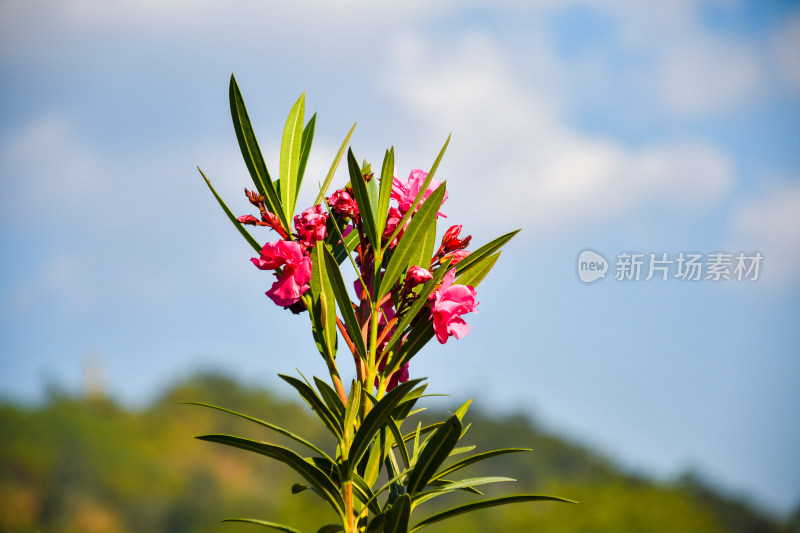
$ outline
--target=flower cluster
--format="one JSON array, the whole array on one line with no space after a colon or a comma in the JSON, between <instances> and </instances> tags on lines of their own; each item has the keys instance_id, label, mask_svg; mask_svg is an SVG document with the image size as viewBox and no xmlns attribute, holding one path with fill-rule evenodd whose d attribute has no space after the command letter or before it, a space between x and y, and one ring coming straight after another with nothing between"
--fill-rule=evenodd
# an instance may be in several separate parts
<instances>
[{"instance_id":1,"label":"flower cluster","mask_svg":"<svg viewBox=\"0 0 800 533\"><path fill-rule=\"evenodd\" d=\"M250 259L256 267L262 270L273 270L277 280L266 294L275 304L299 312L294 306L299 302L302 296L309 288L312 264L308 251L319 241L325 239L328 214L323 212L321 205L314 206L294 217L295 233L292 237L285 230L276 216L266 210L264 197L246 190L247 197L261 210L261 221L249 214L237 218L241 224L268 226L278 232L285 239L265 244L261 250L260 257Z\"/></svg>"},{"instance_id":2,"label":"flower cluster","mask_svg":"<svg viewBox=\"0 0 800 533\"><path fill-rule=\"evenodd\" d=\"M395 204L388 207L380 239L381 250L377 250L368 237L357 194L350 185L335 191L321 203L305 210L294 218L294 233L289 233L276 216L267 209L263 196L247 191L248 200L259 209L261 218L245 215L238 219L241 224L271 227L283 238L264 245L259 256L250 260L260 270L272 270L277 279L265 294L277 305L299 312L309 307L309 301L303 299L310 287L312 272L311 250L322 242L332 250L345 245L345 241L352 243L349 251L359 273L354 285L357 301L352 304L360 331L337 320L339 330L356 357L354 335L368 341L368 332L375 330L374 359L378 373L384 374L392 354L386 349L391 343L394 353L402 345L407 334L399 341L389 343L402 319L410 312L424 285L436 277L439 282L426 293L424 305L415 307L415 316L407 317L406 324L412 326L421 321L431 324L436 338L442 345L452 336L459 339L468 333L469 327L461 316L476 310L475 288L455 283L455 265L470 254L466 250L472 236L460 237L462 225L454 225L445 232L440 245L427 263L410 265L406 272L381 299L374 314L370 312L370 302L376 295L374 280L385 273L386 261L376 270L376 255L390 257L404 237L411 220L441 183L428 178L427 172L415 168L405 182L392 176L390 198ZM408 360L383 377L388 378L387 391L408 380ZM435 232L435 218L445 217L440 208L448 196L444 190L431 230ZM357 356L356 363L359 374L366 373ZM365 184L373 179L372 173L363 174ZM441 268L448 270L437 277L437 271ZM373 318L377 327L372 326Z\"/></svg>"}]
</instances>

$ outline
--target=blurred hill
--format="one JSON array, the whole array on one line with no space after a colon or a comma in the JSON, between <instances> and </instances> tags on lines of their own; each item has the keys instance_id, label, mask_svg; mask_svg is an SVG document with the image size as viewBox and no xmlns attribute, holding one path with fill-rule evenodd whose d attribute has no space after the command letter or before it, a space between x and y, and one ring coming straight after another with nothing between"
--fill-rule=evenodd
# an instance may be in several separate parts
<instances>
[{"instance_id":1,"label":"blurred hill","mask_svg":"<svg viewBox=\"0 0 800 533\"><path fill-rule=\"evenodd\" d=\"M32 408L6 403L0 405L0 532L62 532L66 533L153 532L175 533L257 531L256 525L218 523L226 517L251 517L279 521L312 533L332 515L309 491L292 496L291 484L300 481L293 472L279 463L237 450L195 440L191 436L207 433L229 433L280 443L273 433L220 412L196 406L180 405L180 401L202 401L244 412L288 428L310 440L325 441L320 427L304 405L287 403L261 389L247 388L221 375L203 374L175 385L149 407L135 413L99 396L83 398L53 392L43 406ZM497 531L598 532L697 532L785 533L800 531L800 511L787 523L781 523L741 502L729 499L694 477L686 476L672 484L657 483L622 471L592 451L552 436L523 416L489 417L473 410L466 420L473 423L467 435L480 451L509 446L534 448L534 453L502 456L486 462L485 470L473 466L473 475L509 475L520 480L513 486L497 487L486 493L531 492L557 495L581 501L579 505L547 503L515 505L476 513L426 529L432 533ZM470 494L459 494L442 505L470 499ZM423 505L416 517L428 516Z\"/></svg>"}]
</instances>

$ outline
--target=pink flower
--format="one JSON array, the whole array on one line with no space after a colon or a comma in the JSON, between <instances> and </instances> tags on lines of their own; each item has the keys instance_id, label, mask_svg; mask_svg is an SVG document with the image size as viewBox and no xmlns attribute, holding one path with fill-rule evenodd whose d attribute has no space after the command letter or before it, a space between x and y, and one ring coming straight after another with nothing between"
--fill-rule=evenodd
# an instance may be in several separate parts
<instances>
[{"instance_id":1,"label":"pink flower","mask_svg":"<svg viewBox=\"0 0 800 533\"><path fill-rule=\"evenodd\" d=\"M331 197L327 198L327 201L333 211L344 217L353 218L357 217L359 213L358 207L355 201L347 191L343 189L339 189L332 194Z\"/></svg>"},{"instance_id":2,"label":"pink flower","mask_svg":"<svg viewBox=\"0 0 800 533\"><path fill-rule=\"evenodd\" d=\"M442 257L442 261L447 260L445 259L451 258L450 266L454 266L465 258L470 255L471 252L466 250L458 250Z\"/></svg>"},{"instance_id":3,"label":"pink flower","mask_svg":"<svg viewBox=\"0 0 800 533\"><path fill-rule=\"evenodd\" d=\"M479 302L475 301L476 293L475 288L464 285L454 285L455 270L450 270L445 276L440 287L429 296L432 305L430 318L433 322L433 326L437 339L441 344L445 344L451 335L458 339L469 333L470 327L460 316L466 313L475 312Z\"/></svg>"},{"instance_id":4,"label":"pink flower","mask_svg":"<svg viewBox=\"0 0 800 533\"><path fill-rule=\"evenodd\" d=\"M308 246L312 246L317 241L324 239L326 235L326 225L328 214L323 212L322 204L307 209L300 215L294 216L294 222L299 240Z\"/></svg>"},{"instance_id":5,"label":"pink flower","mask_svg":"<svg viewBox=\"0 0 800 533\"><path fill-rule=\"evenodd\" d=\"M391 198L397 200L401 211L405 213L410 209L424 182L429 173L419 169L415 169L411 171L408 179L405 184L395 177L393 179ZM417 210L435 189L439 187L440 182L432 179L426 191L424 192L423 199L417 207ZM442 204L446 201L449 193L445 192L443 197ZM443 213L439 212L437 216L446 217Z\"/></svg>"},{"instance_id":6,"label":"pink flower","mask_svg":"<svg viewBox=\"0 0 800 533\"><path fill-rule=\"evenodd\" d=\"M388 240L391 236L399 224L404 214L398 209L394 207L390 207L387 216L386 226L382 238L384 240ZM404 229L397 234L394 240L390 243L390 247L395 247L404 233Z\"/></svg>"},{"instance_id":7,"label":"pink flower","mask_svg":"<svg viewBox=\"0 0 800 533\"><path fill-rule=\"evenodd\" d=\"M266 243L262 249L260 257L250 259L258 269L267 270L284 267L279 278L265 294L276 304L285 307L289 306L299 301L302 294L308 290L311 276L311 259L303 253L302 245L294 241L277 241L273 243Z\"/></svg>"},{"instance_id":8,"label":"pink flower","mask_svg":"<svg viewBox=\"0 0 800 533\"><path fill-rule=\"evenodd\" d=\"M409 268L406 277L406 282L407 286L412 287L426 282L431 279L433 276L430 271L415 265Z\"/></svg>"}]
</instances>

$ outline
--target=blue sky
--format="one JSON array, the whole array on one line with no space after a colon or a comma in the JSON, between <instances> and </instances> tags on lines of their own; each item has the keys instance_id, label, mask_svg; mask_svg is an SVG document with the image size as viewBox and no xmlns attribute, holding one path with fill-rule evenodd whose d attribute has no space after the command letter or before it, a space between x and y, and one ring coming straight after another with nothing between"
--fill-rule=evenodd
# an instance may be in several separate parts
<instances>
[{"instance_id":1,"label":"blue sky","mask_svg":"<svg viewBox=\"0 0 800 533\"><path fill-rule=\"evenodd\" d=\"M167 383L200 367L221 368L243 379L282 391L273 374L295 368L323 374L304 320L276 309L263 294L271 281L249 264L250 251L225 220L195 172L199 164L238 213L251 212L239 190L249 182L228 116L227 82L235 72L271 169L276 169L279 138L289 106L306 90L308 111L318 111L317 136L306 176L323 176L348 128L359 121L351 144L357 156L377 162L388 145L396 146L398 174L429 167L449 132L454 136L438 175L448 180L447 222L462 223L477 243L522 226L493 273L479 288L480 312L468 318L473 331L461 341L427 347L410 371L430 377L432 389L476 398L484 408L526 411L553 429L598 446L624 466L668 478L689 468L772 511L784 513L800 500L800 270L800 9L795 3L680 0L659 4L628 1L504 2L295 2L290 5L250 1L121 2L9 0L0 4L0 242L3 252L0 267L0 395L21 400L37 401L50 381L79 391L88 360L101 361L110 391L127 403L140 405ZM602 252L612 263L619 252L762 252L761 278L755 282L601 281L585 286L576 276L576 257L586 247ZM313 194L309 177L299 206Z\"/></svg>"}]
</instances>

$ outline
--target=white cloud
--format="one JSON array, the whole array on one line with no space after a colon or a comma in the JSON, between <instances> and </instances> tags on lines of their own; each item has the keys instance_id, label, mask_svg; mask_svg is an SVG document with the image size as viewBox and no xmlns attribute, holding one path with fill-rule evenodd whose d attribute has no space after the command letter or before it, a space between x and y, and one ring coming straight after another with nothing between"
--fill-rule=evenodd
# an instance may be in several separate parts
<instances>
[{"instance_id":1,"label":"white cloud","mask_svg":"<svg viewBox=\"0 0 800 533\"><path fill-rule=\"evenodd\" d=\"M570 126L563 115L561 98L536 84L524 84L516 74L519 67L504 60L505 54L489 39L475 33L439 48L431 41L418 35L408 35L397 42L394 60L386 84L401 104L413 112L425 125L422 130L440 133L451 127L456 134L455 170L450 166L448 175L457 176L481 192L482 204L490 209L490 216L501 221L516 217L516 222L547 222L551 228L590 224L631 215L644 206L662 202L679 209L699 209L713 203L731 186L733 170L726 155L709 143L683 139L631 148L613 139L589 136ZM548 75L546 67L529 78L542 77ZM419 80L412 85L404 80Z\"/></svg>"},{"instance_id":2,"label":"white cloud","mask_svg":"<svg viewBox=\"0 0 800 533\"><path fill-rule=\"evenodd\" d=\"M773 282L779 284L800 282L800 180L774 186L759 197L749 199L741 204L735 211L732 218L732 225L734 234L733 242L744 251L752 252L761 251L764 257L762 274L765 283Z\"/></svg>"}]
</instances>

